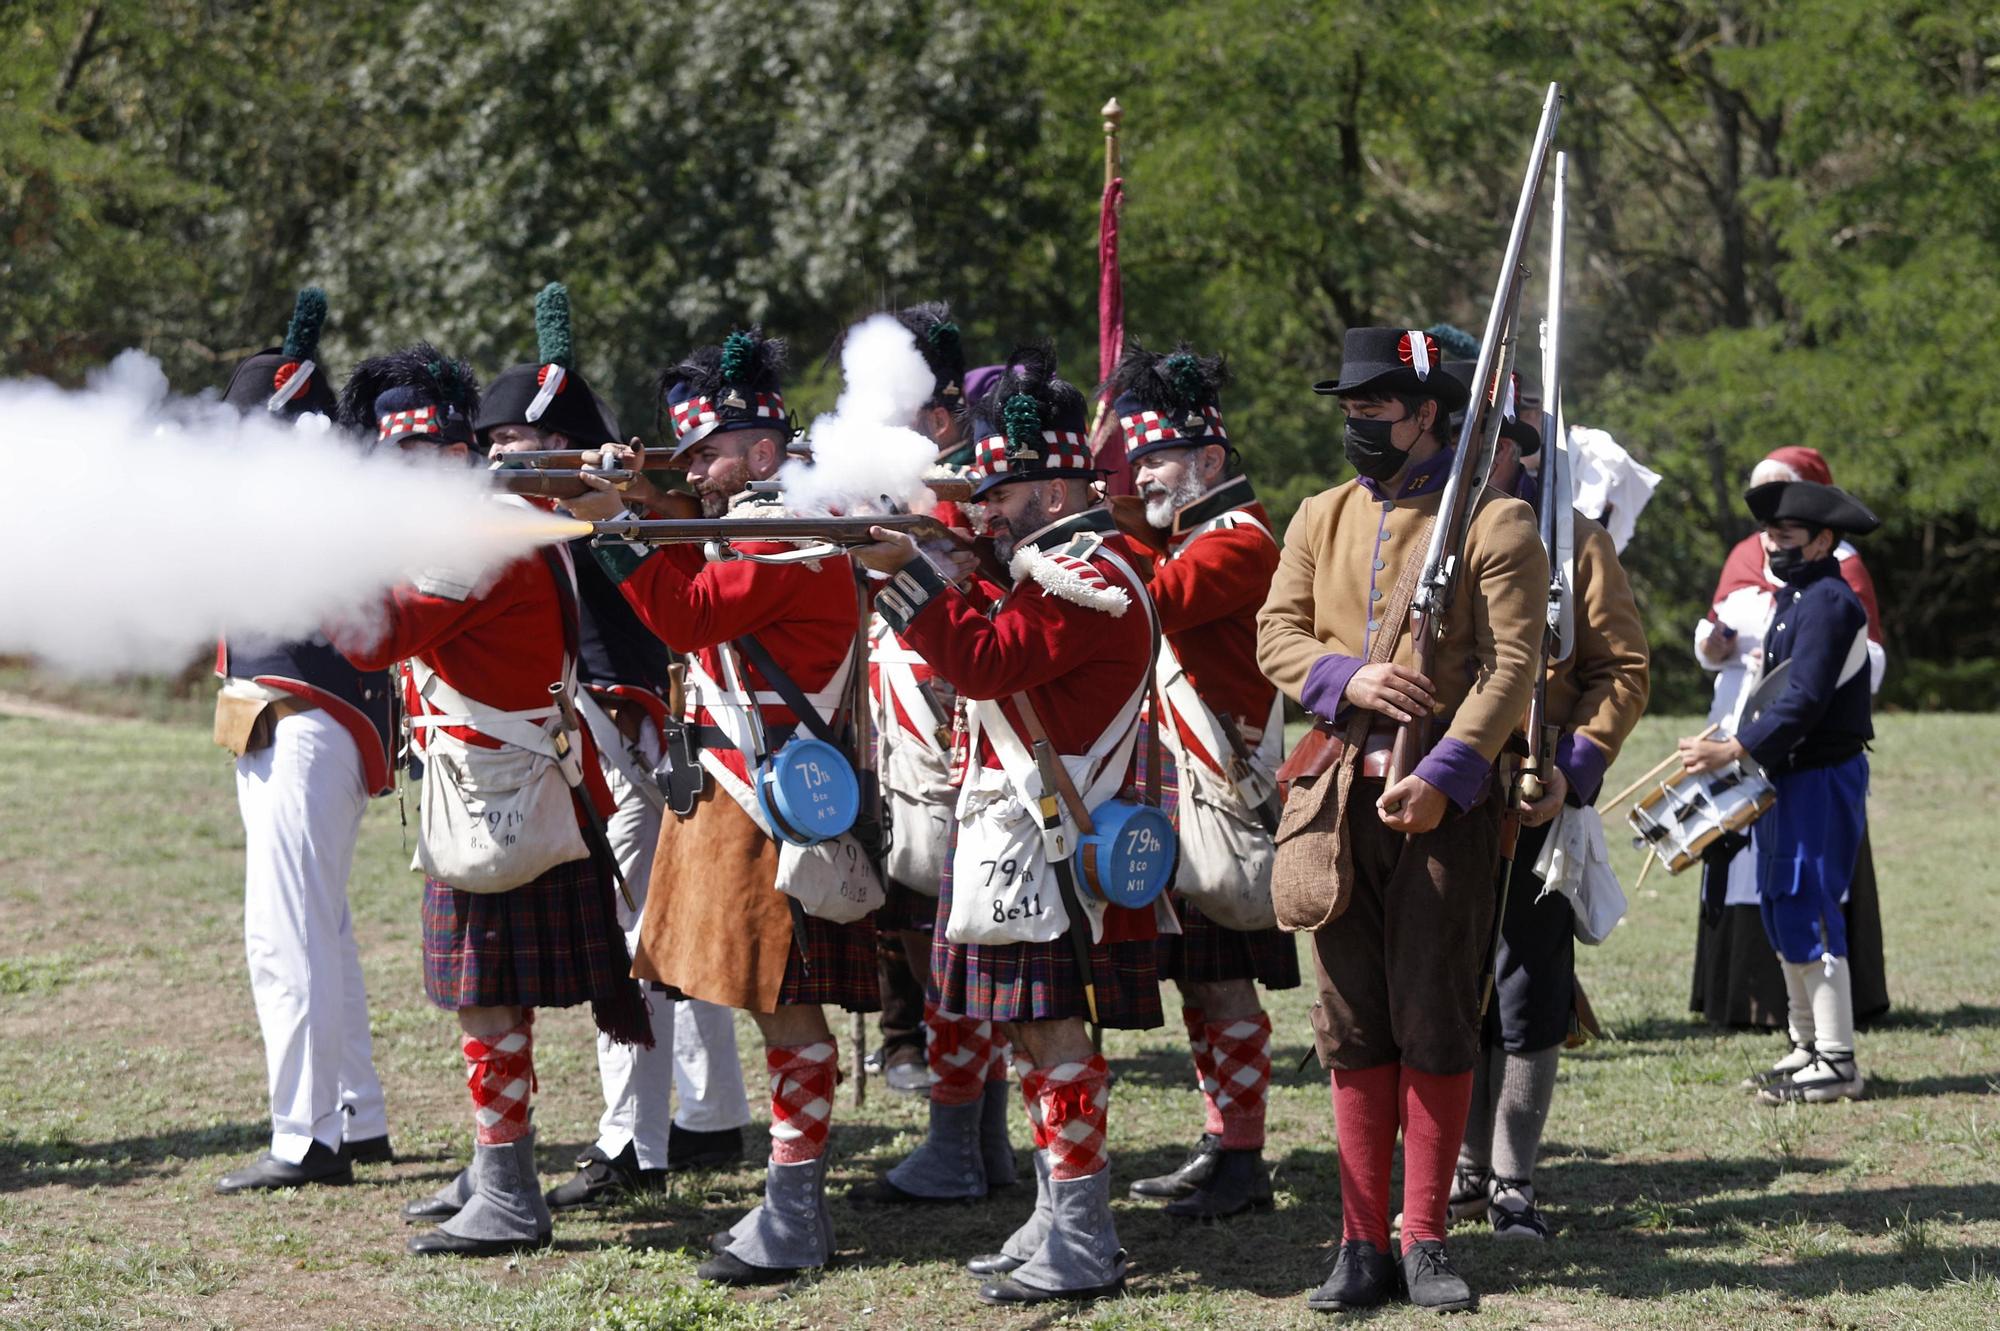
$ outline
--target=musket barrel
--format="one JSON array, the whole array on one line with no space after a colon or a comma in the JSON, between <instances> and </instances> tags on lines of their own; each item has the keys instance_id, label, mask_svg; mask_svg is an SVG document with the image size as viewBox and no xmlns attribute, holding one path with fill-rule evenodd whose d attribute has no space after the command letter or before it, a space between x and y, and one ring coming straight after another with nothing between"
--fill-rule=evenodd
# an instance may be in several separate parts
<instances>
[{"instance_id":1,"label":"musket barrel","mask_svg":"<svg viewBox=\"0 0 2000 1331\"><path fill-rule=\"evenodd\" d=\"M870 530L878 527L926 539L949 537L949 530L931 516L915 514L858 515L831 517L793 516L730 518L649 519L616 519L591 523L594 538L658 544L721 542L802 542L849 546L868 545L876 541Z\"/></svg>"}]
</instances>

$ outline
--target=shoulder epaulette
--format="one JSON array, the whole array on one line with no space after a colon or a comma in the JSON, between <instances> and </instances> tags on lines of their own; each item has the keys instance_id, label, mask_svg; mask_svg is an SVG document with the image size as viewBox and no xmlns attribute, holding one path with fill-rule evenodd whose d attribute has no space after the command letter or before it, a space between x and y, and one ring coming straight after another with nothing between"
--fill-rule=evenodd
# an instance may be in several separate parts
<instances>
[{"instance_id":1,"label":"shoulder epaulette","mask_svg":"<svg viewBox=\"0 0 2000 1331\"><path fill-rule=\"evenodd\" d=\"M1049 594L1072 603L1120 617L1130 608L1130 597L1124 589L1110 585L1099 568L1088 558L1076 551L1094 552L1102 542L1094 535L1080 537L1052 555L1025 546L1014 553L1010 571L1017 582L1025 577L1032 580Z\"/></svg>"},{"instance_id":2,"label":"shoulder epaulette","mask_svg":"<svg viewBox=\"0 0 2000 1331\"><path fill-rule=\"evenodd\" d=\"M415 578L413 585L420 594L437 599L458 602L469 600L477 582L461 571L445 567L427 568Z\"/></svg>"}]
</instances>

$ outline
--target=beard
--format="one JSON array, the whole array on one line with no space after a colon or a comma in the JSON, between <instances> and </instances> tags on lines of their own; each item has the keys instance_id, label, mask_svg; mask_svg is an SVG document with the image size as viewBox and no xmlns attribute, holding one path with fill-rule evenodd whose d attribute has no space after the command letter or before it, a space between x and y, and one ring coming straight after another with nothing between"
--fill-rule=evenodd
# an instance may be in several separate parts
<instances>
[{"instance_id":1,"label":"beard","mask_svg":"<svg viewBox=\"0 0 2000 1331\"><path fill-rule=\"evenodd\" d=\"M1190 468L1183 475L1179 483L1171 489L1156 483L1149 483L1140 494L1145 502L1146 519L1149 525L1162 530L1171 528L1176 514L1201 497L1207 488L1200 475Z\"/></svg>"},{"instance_id":2,"label":"beard","mask_svg":"<svg viewBox=\"0 0 2000 1331\"><path fill-rule=\"evenodd\" d=\"M988 523L989 533L995 554L1000 564L1006 566L1010 565L1020 540L1048 524L1046 509L1038 493L1031 500L1028 507L1015 519L996 514L990 517Z\"/></svg>"},{"instance_id":3,"label":"beard","mask_svg":"<svg viewBox=\"0 0 2000 1331\"><path fill-rule=\"evenodd\" d=\"M715 463L703 478L692 487L706 518L719 518L727 515L731 499L744 488L748 481L747 467L738 458Z\"/></svg>"}]
</instances>

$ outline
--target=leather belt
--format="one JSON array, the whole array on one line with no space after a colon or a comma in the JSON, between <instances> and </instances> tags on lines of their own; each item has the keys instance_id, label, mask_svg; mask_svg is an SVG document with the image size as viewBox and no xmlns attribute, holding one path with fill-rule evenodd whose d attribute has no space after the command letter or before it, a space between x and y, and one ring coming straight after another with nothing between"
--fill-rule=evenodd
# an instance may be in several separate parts
<instances>
[{"instance_id":1,"label":"leather belt","mask_svg":"<svg viewBox=\"0 0 2000 1331\"><path fill-rule=\"evenodd\" d=\"M708 749L733 752L738 750L732 738L721 728L705 725L688 726L688 733L697 750ZM765 742L770 752L775 752L791 739L797 731L796 724L767 724L763 727Z\"/></svg>"}]
</instances>

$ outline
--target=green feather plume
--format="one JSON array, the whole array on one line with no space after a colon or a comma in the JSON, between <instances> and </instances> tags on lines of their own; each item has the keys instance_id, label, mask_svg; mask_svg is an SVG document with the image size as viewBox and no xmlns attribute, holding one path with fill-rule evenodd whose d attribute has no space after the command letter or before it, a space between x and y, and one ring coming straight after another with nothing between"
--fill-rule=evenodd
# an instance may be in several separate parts
<instances>
[{"instance_id":1,"label":"green feather plume","mask_svg":"<svg viewBox=\"0 0 2000 1331\"><path fill-rule=\"evenodd\" d=\"M1438 343L1441 354L1447 360L1477 360L1479 353L1479 345L1477 339L1467 332L1449 323L1439 323L1426 330Z\"/></svg>"},{"instance_id":2,"label":"green feather plume","mask_svg":"<svg viewBox=\"0 0 2000 1331\"><path fill-rule=\"evenodd\" d=\"M1007 398L1003 406L1002 415L1007 444L1007 451L1010 455L1039 454L1043 446L1041 410L1035 397L1026 393L1016 393Z\"/></svg>"},{"instance_id":3,"label":"green feather plume","mask_svg":"<svg viewBox=\"0 0 2000 1331\"><path fill-rule=\"evenodd\" d=\"M535 322L538 344L538 359L543 364L557 364L567 370L572 368L573 344L570 302L567 287L560 283L551 282L538 293L535 303Z\"/></svg>"},{"instance_id":4,"label":"green feather plume","mask_svg":"<svg viewBox=\"0 0 2000 1331\"><path fill-rule=\"evenodd\" d=\"M720 373L724 383L741 384L746 380L754 366L758 342L752 335L740 332L732 332L723 340Z\"/></svg>"},{"instance_id":5,"label":"green feather plume","mask_svg":"<svg viewBox=\"0 0 2000 1331\"><path fill-rule=\"evenodd\" d=\"M320 333L328 310L326 294L320 287L312 286L299 290L282 349L282 354L290 360L301 361L316 358Z\"/></svg>"},{"instance_id":6,"label":"green feather plume","mask_svg":"<svg viewBox=\"0 0 2000 1331\"><path fill-rule=\"evenodd\" d=\"M1166 358L1163 368L1168 383L1181 400L1182 407L1193 409L1207 397L1208 388L1198 358L1189 352L1176 352Z\"/></svg>"}]
</instances>

